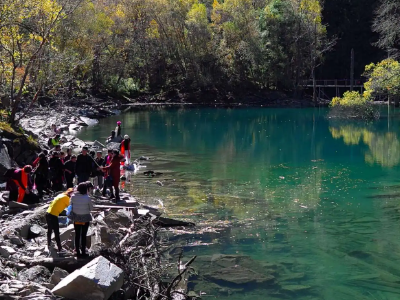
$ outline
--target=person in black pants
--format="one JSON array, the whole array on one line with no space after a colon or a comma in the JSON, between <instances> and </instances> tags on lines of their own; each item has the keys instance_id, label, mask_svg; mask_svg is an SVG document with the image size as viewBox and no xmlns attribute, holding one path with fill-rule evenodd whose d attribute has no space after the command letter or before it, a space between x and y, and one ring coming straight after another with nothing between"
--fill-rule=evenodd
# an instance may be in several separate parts
<instances>
[{"instance_id":1,"label":"person in black pants","mask_svg":"<svg viewBox=\"0 0 400 300\"><path fill-rule=\"evenodd\" d=\"M48 172L49 167L47 159L45 153L41 153L39 154L39 158L38 167L36 168L35 175L35 182L39 197L42 198L44 193L44 190L48 188L47 184L48 180Z\"/></svg>"},{"instance_id":2,"label":"person in black pants","mask_svg":"<svg viewBox=\"0 0 400 300\"><path fill-rule=\"evenodd\" d=\"M97 151L95 160L96 164L95 166L96 170L94 172L97 178L97 184L100 191L103 187L104 181L104 173L101 169L100 167L103 166L105 161L103 157L102 156L102 151Z\"/></svg>"},{"instance_id":3,"label":"person in black pants","mask_svg":"<svg viewBox=\"0 0 400 300\"><path fill-rule=\"evenodd\" d=\"M54 198L49 207L46 214L46 220L48 228L47 233L47 242L49 250L51 246L51 235L54 230L55 239L60 253L62 250L59 229L59 222L58 217L61 212L68 206L70 202L70 198L73 192L72 187L65 192L62 193Z\"/></svg>"},{"instance_id":4,"label":"person in black pants","mask_svg":"<svg viewBox=\"0 0 400 300\"><path fill-rule=\"evenodd\" d=\"M72 207L72 216L74 224L75 232L75 247L76 253L78 258L87 257L86 250L86 237L89 226L90 221L92 221L92 217L90 213L93 209L93 205L91 199L87 193L92 187L92 185L89 187L87 182L83 182L78 185L77 189L78 193L75 193L71 198L70 203Z\"/></svg>"},{"instance_id":5,"label":"person in black pants","mask_svg":"<svg viewBox=\"0 0 400 300\"><path fill-rule=\"evenodd\" d=\"M52 190L56 192L61 191L63 188L62 183L62 179L64 167L62 162L59 158L59 152L53 152L53 157L49 160L50 178L52 185Z\"/></svg>"},{"instance_id":6,"label":"person in black pants","mask_svg":"<svg viewBox=\"0 0 400 300\"><path fill-rule=\"evenodd\" d=\"M84 182L88 181L93 169L94 164L93 160L88 154L88 150L87 146L82 148L82 153L78 155L76 165L76 173L78 177L78 184Z\"/></svg>"},{"instance_id":7,"label":"person in black pants","mask_svg":"<svg viewBox=\"0 0 400 300\"><path fill-rule=\"evenodd\" d=\"M67 183L67 188L72 188L73 186L73 180L76 174L76 165L77 157L74 155L72 155L70 160L67 161L64 166L66 183Z\"/></svg>"}]
</instances>

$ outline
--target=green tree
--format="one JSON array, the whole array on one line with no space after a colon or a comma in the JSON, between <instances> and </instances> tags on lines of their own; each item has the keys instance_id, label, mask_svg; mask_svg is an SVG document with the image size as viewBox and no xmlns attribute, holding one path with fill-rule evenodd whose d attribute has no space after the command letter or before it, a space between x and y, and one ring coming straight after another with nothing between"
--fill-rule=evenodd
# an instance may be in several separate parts
<instances>
[{"instance_id":1,"label":"green tree","mask_svg":"<svg viewBox=\"0 0 400 300\"><path fill-rule=\"evenodd\" d=\"M32 102L36 100L38 94L43 86L42 69L43 61L46 56L46 50L51 46L54 30L61 20L67 16L70 11L65 10L64 7L55 1L47 0L31 0L27 1L11 0L4 0L0 7L0 15L3 17L0 22L0 52L2 71L3 87L8 90L7 94L10 104L10 122L14 123L18 109L22 99L23 93L29 89L35 90L35 95ZM74 9L70 2L64 3L68 9Z\"/></svg>"},{"instance_id":2,"label":"green tree","mask_svg":"<svg viewBox=\"0 0 400 300\"><path fill-rule=\"evenodd\" d=\"M371 64L366 66L364 75L369 79L364 85L365 88L364 97L370 100L373 100L378 97L389 97L389 100L394 98L397 103L400 96L400 63L392 59L387 59L375 64Z\"/></svg>"}]
</instances>

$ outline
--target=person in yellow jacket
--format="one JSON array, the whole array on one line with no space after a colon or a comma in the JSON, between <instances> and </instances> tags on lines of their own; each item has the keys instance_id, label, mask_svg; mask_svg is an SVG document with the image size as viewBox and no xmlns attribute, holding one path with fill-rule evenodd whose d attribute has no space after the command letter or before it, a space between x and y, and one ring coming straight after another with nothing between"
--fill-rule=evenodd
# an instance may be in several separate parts
<instances>
[{"instance_id":1,"label":"person in yellow jacket","mask_svg":"<svg viewBox=\"0 0 400 300\"><path fill-rule=\"evenodd\" d=\"M73 188L69 188L68 190L60 194L54 198L49 207L46 214L46 219L48 228L47 233L48 248L52 247L51 246L51 237L53 230L54 232L56 241L59 252L61 252L62 248L60 238L59 225L58 216L63 210L69 206L70 202L70 198L73 192Z\"/></svg>"}]
</instances>

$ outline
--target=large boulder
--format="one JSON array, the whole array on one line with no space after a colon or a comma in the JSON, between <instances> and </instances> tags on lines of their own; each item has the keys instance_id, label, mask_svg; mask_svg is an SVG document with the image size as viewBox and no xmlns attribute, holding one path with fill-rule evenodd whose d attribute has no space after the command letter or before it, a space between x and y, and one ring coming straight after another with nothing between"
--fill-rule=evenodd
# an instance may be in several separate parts
<instances>
[{"instance_id":1,"label":"large boulder","mask_svg":"<svg viewBox=\"0 0 400 300\"><path fill-rule=\"evenodd\" d=\"M93 228L93 233L91 237L90 243L86 244L91 246L89 247L95 247L91 249L94 250L98 245L102 245L106 247L111 247L122 238L115 230L111 230L108 226L99 225Z\"/></svg>"},{"instance_id":2,"label":"large boulder","mask_svg":"<svg viewBox=\"0 0 400 300\"><path fill-rule=\"evenodd\" d=\"M113 293L121 288L123 283L124 274L122 270L102 256L99 256L80 269L73 272L65 278L52 289L53 294L70 299L83 300L107 300Z\"/></svg>"},{"instance_id":3,"label":"large boulder","mask_svg":"<svg viewBox=\"0 0 400 300\"><path fill-rule=\"evenodd\" d=\"M3 181L4 180L3 175L7 170L13 167L15 167L15 165L11 159L7 148L1 141L0 148L0 177Z\"/></svg>"},{"instance_id":4,"label":"large boulder","mask_svg":"<svg viewBox=\"0 0 400 300\"><path fill-rule=\"evenodd\" d=\"M113 211L108 212L105 216L104 220L105 222L108 226L109 227L113 229L117 229L120 227L129 227L131 223L131 217L128 211L122 209L115 212Z\"/></svg>"}]
</instances>

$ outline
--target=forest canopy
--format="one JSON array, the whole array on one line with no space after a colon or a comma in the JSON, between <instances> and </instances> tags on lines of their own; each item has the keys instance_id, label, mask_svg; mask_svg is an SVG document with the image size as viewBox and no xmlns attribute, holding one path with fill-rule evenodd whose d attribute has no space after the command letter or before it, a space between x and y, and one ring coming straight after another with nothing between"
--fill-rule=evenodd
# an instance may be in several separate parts
<instances>
[{"instance_id":1,"label":"forest canopy","mask_svg":"<svg viewBox=\"0 0 400 300\"><path fill-rule=\"evenodd\" d=\"M93 92L106 91L131 96L141 91L155 91L177 87L182 85L193 88L203 88L225 86L251 87L290 90L296 89L302 79L308 79L319 63L327 46L326 29L322 19L322 6L318 0L150 0L3 0L0 5L0 86L2 95L17 100L27 91L34 93L39 90L49 95L90 88Z\"/></svg>"},{"instance_id":2,"label":"forest canopy","mask_svg":"<svg viewBox=\"0 0 400 300\"><path fill-rule=\"evenodd\" d=\"M295 92L295 96L299 95L304 80L315 79L318 67L326 61L323 74L319 68L318 75L337 76L348 79L349 47L356 47L356 70L363 70L365 65L382 59L380 48L391 53L397 52L400 32L397 25L400 20L396 8L399 0L384 0L380 2L355 0L328 1L324 6L320 0L2 0L0 4L0 96L4 104L9 102L13 117L22 98L27 94L34 99L39 95L71 97L80 93L105 93L113 95L133 97L141 93L154 93L183 88L195 90L220 89L230 90L263 89ZM363 64L368 53L370 60ZM327 24L324 17L331 23Z\"/></svg>"}]
</instances>

